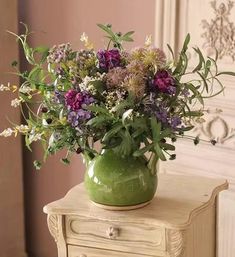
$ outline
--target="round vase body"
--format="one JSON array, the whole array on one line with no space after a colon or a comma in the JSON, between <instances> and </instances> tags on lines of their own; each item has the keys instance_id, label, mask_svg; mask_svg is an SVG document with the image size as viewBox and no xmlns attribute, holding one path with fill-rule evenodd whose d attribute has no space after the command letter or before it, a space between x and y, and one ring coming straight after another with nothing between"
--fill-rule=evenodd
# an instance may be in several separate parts
<instances>
[{"instance_id":1,"label":"round vase body","mask_svg":"<svg viewBox=\"0 0 235 257\"><path fill-rule=\"evenodd\" d=\"M147 166L145 158L141 157L136 158L130 157L123 158L117 155L111 150L107 150L102 154L94 158L88 165L85 176L85 186L91 200L96 203L109 206L132 206L142 204L151 200L154 196L157 186L157 175L152 172Z\"/></svg>"}]
</instances>

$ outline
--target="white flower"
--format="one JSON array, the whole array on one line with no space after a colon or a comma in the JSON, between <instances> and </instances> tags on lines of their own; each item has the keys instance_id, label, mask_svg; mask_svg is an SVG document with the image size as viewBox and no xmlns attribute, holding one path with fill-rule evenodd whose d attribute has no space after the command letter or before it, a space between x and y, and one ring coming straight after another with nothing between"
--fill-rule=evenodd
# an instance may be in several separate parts
<instances>
[{"instance_id":1,"label":"white flower","mask_svg":"<svg viewBox=\"0 0 235 257\"><path fill-rule=\"evenodd\" d=\"M18 127L17 125L15 129L19 132L24 134L28 132L29 131L29 127L26 125L19 125Z\"/></svg>"},{"instance_id":2,"label":"white flower","mask_svg":"<svg viewBox=\"0 0 235 257\"><path fill-rule=\"evenodd\" d=\"M24 86L20 87L19 91L24 94L28 94L32 92L33 91L34 91L31 87L27 86Z\"/></svg>"},{"instance_id":3,"label":"white flower","mask_svg":"<svg viewBox=\"0 0 235 257\"><path fill-rule=\"evenodd\" d=\"M80 38L81 43L82 42L86 42L84 43L88 42L88 37L86 33L84 31Z\"/></svg>"},{"instance_id":4,"label":"white flower","mask_svg":"<svg viewBox=\"0 0 235 257\"><path fill-rule=\"evenodd\" d=\"M83 79L82 83L79 84L79 89L80 87L81 91L88 91L94 93L95 93L96 89L92 84L91 82L100 80L101 82L105 74L98 74L98 72L96 77L93 77L87 76Z\"/></svg>"},{"instance_id":5,"label":"white flower","mask_svg":"<svg viewBox=\"0 0 235 257\"><path fill-rule=\"evenodd\" d=\"M10 91L10 85L9 81L6 87L4 84L1 84L0 86L0 91Z\"/></svg>"},{"instance_id":6,"label":"white flower","mask_svg":"<svg viewBox=\"0 0 235 257\"><path fill-rule=\"evenodd\" d=\"M35 133L31 134L30 134L29 138L29 142L31 143L42 139L41 136L43 135L38 133L34 134Z\"/></svg>"},{"instance_id":7,"label":"white flower","mask_svg":"<svg viewBox=\"0 0 235 257\"><path fill-rule=\"evenodd\" d=\"M18 107L22 101L21 99L15 98L15 99L11 101L11 106L14 107Z\"/></svg>"},{"instance_id":8,"label":"white flower","mask_svg":"<svg viewBox=\"0 0 235 257\"><path fill-rule=\"evenodd\" d=\"M80 38L80 41L84 43L85 47L90 50L94 48L93 44L89 41L89 40L87 35L84 31Z\"/></svg>"},{"instance_id":9,"label":"white flower","mask_svg":"<svg viewBox=\"0 0 235 257\"><path fill-rule=\"evenodd\" d=\"M145 46L149 47L152 43L152 35L147 35L149 36L146 36L145 42Z\"/></svg>"},{"instance_id":10,"label":"white flower","mask_svg":"<svg viewBox=\"0 0 235 257\"><path fill-rule=\"evenodd\" d=\"M8 128L6 129L0 133L0 136L8 137L11 136L14 131L10 128Z\"/></svg>"}]
</instances>

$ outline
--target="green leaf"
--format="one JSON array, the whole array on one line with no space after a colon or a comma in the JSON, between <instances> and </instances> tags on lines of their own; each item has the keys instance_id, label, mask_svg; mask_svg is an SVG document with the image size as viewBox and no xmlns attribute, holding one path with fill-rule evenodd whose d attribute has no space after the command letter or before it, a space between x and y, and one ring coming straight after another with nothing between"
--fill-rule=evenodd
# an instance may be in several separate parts
<instances>
[{"instance_id":1,"label":"green leaf","mask_svg":"<svg viewBox=\"0 0 235 257\"><path fill-rule=\"evenodd\" d=\"M195 127L193 126L187 126L189 127L180 128L180 131L189 131L193 129Z\"/></svg>"},{"instance_id":2,"label":"green leaf","mask_svg":"<svg viewBox=\"0 0 235 257\"><path fill-rule=\"evenodd\" d=\"M199 48L194 48L193 46L194 51L198 54L199 59L199 63L198 64L192 72L196 72L200 70L201 70L202 66L205 62L203 55Z\"/></svg>"},{"instance_id":3,"label":"green leaf","mask_svg":"<svg viewBox=\"0 0 235 257\"><path fill-rule=\"evenodd\" d=\"M134 31L130 31L128 32L119 38L122 40L128 42L133 42L134 41L131 37L134 33Z\"/></svg>"},{"instance_id":4,"label":"green leaf","mask_svg":"<svg viewBox=\"0 0 235 257\"><path fill-rule=\"evenodd\" d=\"M85 106L84 109L91 111L94 113L96 113L110 115L109 111L105 108L107 107L104 107L96 105L88 105L90 106Z\"/></svg>"},{"instance_id":5,"label":"green leaf","mask_svg":"<svg viewBox=\"0 0 235 257\"><path fill-rule=\"evenodd\" d=\"M235 72L225 71L217 73L217 75L215 76L226 75L235 76Z\"/></svg>"},{"instance_id":6,"label":"green leaf","mask_svg":"<svg viewBox=\"0 0 235 257\"><path fill-rule=\"evenodd\" d=\"M170 45L168 43L167 46L172 56L172 59L175 60L175 57L174 52Z\"/></svg>"},{"instance_id":7,"label":"green leaf","mask_svg":"<svg viewBox=\"0 0 235 257\"><path fill-rule=\"evenodd\" d=\"M122 123L118 123L120 122L116 123L112 128L112 129L109 130L104 136L102 140L102 142L106 142L112 137L118 133L123 127Z\"/></svg>"},{"instance_id":8,"label":"green leaf","mask_svg":"<svg viewBox=\"0 0 235 257\"><path fill-rule=\"evenodd\" d=\"M130 107L134 107L134 98L132 94L129 94L127 98L128 99L126 99L118 104L112 109L116 112L117 112L117 115L119 115L123 113L127 107L132 108Z\"/></svg>"},{"instance_id":9,"label":"green leaf","mask_svg":"<svg viewBox=\"0 0 235 257\"><path fill-rule=\"evenodd\" d=\"M185 116L190 117L188 116L200 117L204 115L203 112L199 111L187 111L189 112L185 112Z\"/></svg>"},{"instance_id":10,"label":"green leaf","mask_svg":"<svg viewBox=\"0 0 235 257\"><path fill-rule=\"evenodd\" d=\"M196 72L201 78L204 84L204 86L206 90L207 94L209 90L208 84L205 77L199 72Z\"/></svg>"},{"instance_id":11,"label":"green leaf","mask_svg":"<svg viewBox=\"0 0 235 257\"><path fill-rule=\"evenodd\" d=\"M105 142L105 145L101 148L104 149L111 149L116 147L119 146L122 141L122 138L120 137L113 137L107 142Z\"/></svg>"},{"instance_id":12,"label":"green leaf","mask_svg":"<svg viewBox=\"0 0 235 257\"><path fill-rule=\"evenodd\" d=\"M153 143L150 144L134 152L133 155L134 157L138 157L143 155L147 152L151 150L152 150L152 149L154 145Z\"/></svg>"},{"instance_id":13,"label":"green leaf","mask_svg":"<svg viewBox=\"0 0 235 257\"><path fill-rule=\"evenodd\" d=\"M126 33L121 37L129 37L135 33L135 31L130 31Z\"/></svg>"},{"instance_id":14,"label":"green leaf","mask_svg":"<svg viewBox=\"0 0 235 257\"><path fill-rule=\"evenodd\" d=\"M97 116L89 120L86 124L88 126L97 127L101 125L103 125L113 119L110 117L109 117L102 115L103 116L99 115L101 116Z\"/></svg>"},{"instance_id":15,"label":"green leaf","mask_svg":"<svg viewBox=\"0 0 235 257\"><path fill-rule=\"evenodd\" d=\"M99 27L109 35L113 38L115 38L116 37L114 33L113 32L110 27L102 24L97 24L98 28Z\"/></svg>"},{"instance_id":16,"label":"green leaf","mask_svg":"<svg viewBox=\"0 0 235 257\"><path fill-rule=\"evenodd\" d=\"M154 149L156 153L157 157L159 157L162 161L166 161L166 158L159 144L157 143L154 144Z\"/></svg>"},{"instance_id":17,"label":"green leaf","mask_svg":"<svg viewBox=\"0 0 235 257\"><path fill-rule=\"evenodd\" d=\"M158 123L155 117L151 117L150 121L151 125L153 140L155 143L160 141L161 124L162 123Z\"/></svg>"},{"instance_id":18,"label":"green leaf","mask_svg":"<svg viewBox=\"0 0 235 257\"><path fill-rule=\"evenodd\" d=\"M103 93L105 88L105 84L101 81L99 80L95 80L97 81L92 81L88 83L91 84L92 84L98 92L98 93L102 94Z\"/></svg>"},{"instance_id":19,"label":"green leaf","mask_svg":"<svg viewBox=\"0 0 235 257\"><path fill-rule=\"evenodd\" d=\"M187 51L189 42L190 42L190 34L188 33L185 39L182 50L181 49L181 53L185 53Z\"/></svg>"},{"instance_id":20,"label":"green leaf","mask_svg":"<svg viewBox=\"0 0 235 257\"><path fill-rule=\"evenodd\" d=\"M211 60L207 60L205 66L204 76L206 79L210 71L211 65L211 63L212 65Z\"/></svg>"},{"instance_id":21,"label":"green leaf","mask_svg":"<svg viewBox=\"0 0 235 257\"><path fill-rule=\"evenodd\" d=\"M120 131L120 133L119 134L122 140L119 146L117 146L114 150L118 155L123 156L129 156L131 154L133 146L134 146L132 137L127 129Z\"/></svg>"},{"instance_id":22,"label":"green leaf","mask_svg":"<svg viewBox=\"0 0 235 257\"><path fill-rule=\"evenodd\" d=\"M159 143L160 147L165 150L174 151L175 151L175 146L171 144L165 143Z\"/></svg>"}]
</instances>

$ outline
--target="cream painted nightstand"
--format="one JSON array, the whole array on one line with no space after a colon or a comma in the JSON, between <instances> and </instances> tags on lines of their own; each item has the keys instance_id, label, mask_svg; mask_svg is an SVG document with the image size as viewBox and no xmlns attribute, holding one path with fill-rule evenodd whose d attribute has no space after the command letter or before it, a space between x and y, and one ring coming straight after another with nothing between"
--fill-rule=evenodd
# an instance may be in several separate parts
<instances>
[{"instance_id":1,"label":"cream painted nightstand","mask_svg":"<svg viewBox=\"0 0 235 257\"><path fill-rule=\"evenodd\" d=\"M126 211L110 211L101 209L90 202L82 184L72 188L63 199L54 202L44 207L44 212L48 214L48 223L49 229L57 244L59 257L145 257L149 256L162 257L216 257L216 197L219 192L227 188L228 186L226 181L199 177L172 175L159 175L159 184L156 196L149 205L141 209Z\"/></svg>"}]
</instances>

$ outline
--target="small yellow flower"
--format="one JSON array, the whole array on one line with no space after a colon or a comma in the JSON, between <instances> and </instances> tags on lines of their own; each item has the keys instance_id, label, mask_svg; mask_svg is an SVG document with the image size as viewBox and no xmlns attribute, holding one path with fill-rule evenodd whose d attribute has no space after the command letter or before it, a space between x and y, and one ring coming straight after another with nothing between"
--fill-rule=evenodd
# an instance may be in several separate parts
<instances>
[{"instance_id":1,"label":"small yellow flower","mask_svg":"<svg viewBox=\"0 0 235 257\"><path fill-rule=\"evenodd\" d=\"M15 130L20 133L25 134L28 132L29 132L30 128L26 125L21 125L23 124L20 125L15 127Z\"/></svg>"},{"instance_id":2,"label":"small yellow flower","mask_svg":"<svg viewBox=\"0 0 235 257\"><path fill-rule=\"evenodd\" d=\"M13 93L17 91L18 87L16 85L12 85L12 91Z\"/></svg>"}]
</instances>

